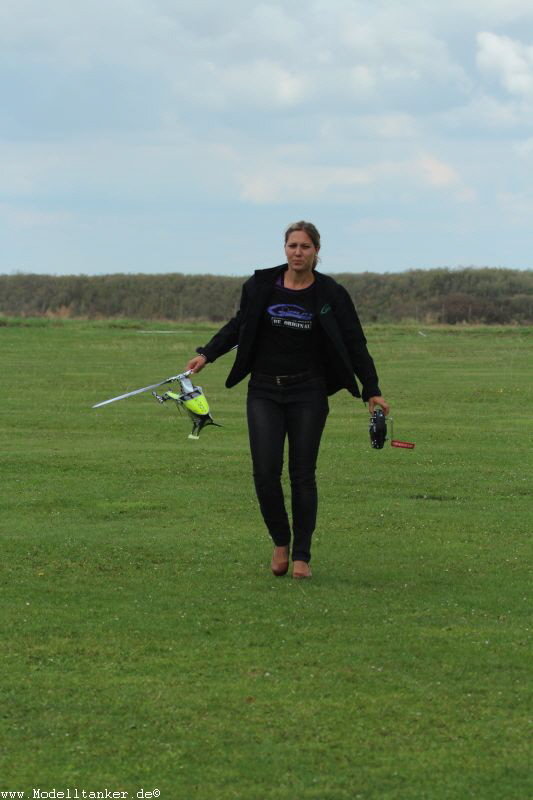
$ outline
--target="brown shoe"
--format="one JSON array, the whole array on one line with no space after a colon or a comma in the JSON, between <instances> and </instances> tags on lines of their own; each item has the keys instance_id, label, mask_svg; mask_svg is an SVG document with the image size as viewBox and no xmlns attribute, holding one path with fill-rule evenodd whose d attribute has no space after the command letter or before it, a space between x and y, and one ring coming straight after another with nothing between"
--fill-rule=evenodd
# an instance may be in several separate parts
<instances>
[{"instance_id":1,"label":"brown shoe","mask_svg":"<svg viewBox=\"0 0 533 800\"><path fill-rule=\"evenodd\" d=\"M271 564L272 573L277 576L282 576L287 573L289 565L289 546L275 546L273 554Z\"/></svg>"},{"instance_id":2,"label":"brown shoe","mask_svg":"<svg viewBox=\"0 0 533 800\"><path fill-rule=\"evenodd\" d=\"M312 578L312 573L311 568L307 562L299 560L295 560L293 563L293 572L292 577L297 579Z\"/></svg>"}]
</instances>

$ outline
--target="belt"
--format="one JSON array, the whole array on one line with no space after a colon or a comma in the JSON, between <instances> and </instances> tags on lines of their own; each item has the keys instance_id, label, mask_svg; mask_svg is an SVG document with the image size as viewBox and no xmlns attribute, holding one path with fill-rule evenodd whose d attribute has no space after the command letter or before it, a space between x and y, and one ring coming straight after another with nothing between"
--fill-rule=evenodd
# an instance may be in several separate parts
<instances>
[{"instance_id":1,"label":"belt","mask_svg":"<svg viewBox=\"0 0 533 800\"><path fill-rule=\"evenodd\" d=\"M252 375L252 379L256 380L262 383L270 383L281 387L288 386L300 383L318 376L310 370L305 372L288 375L268 375L254 372Z\"/></svg>"}]
</instances>

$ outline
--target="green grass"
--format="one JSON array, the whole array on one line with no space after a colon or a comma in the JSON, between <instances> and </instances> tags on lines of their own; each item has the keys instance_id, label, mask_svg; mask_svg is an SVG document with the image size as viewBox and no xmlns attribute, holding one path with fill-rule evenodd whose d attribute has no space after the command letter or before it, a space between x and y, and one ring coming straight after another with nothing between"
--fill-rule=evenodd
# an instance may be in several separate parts
<instances>
[{"instance_id":1,"label":"green grass","mask_svg":"<svg viewBox=\"0 0 533 800\"><path fill-rule=\"evenodd\" d=\"M395 437L416 441L415 451L370 449L365 408L344 392L333 397L319 462L320 515L313 553L314 578L309 583L275 578L268 572L271 548L253 497L244 415L245 387L223 388L231 355L208 367L200 376L215 419L225 427L205 429L198 442L189 441L189 420L145 395L92 411L91 404L178 372L214 328L163 323L10 320L0 319L2 475L2 666L0 790L129 791L160 789L162 800L370 800L525 800L533 795L530 767L531 697L530 689L531 433L533 330L526 328L439 328L369 327L367 333L393 413Z\"/></svg>"}]
</instances>

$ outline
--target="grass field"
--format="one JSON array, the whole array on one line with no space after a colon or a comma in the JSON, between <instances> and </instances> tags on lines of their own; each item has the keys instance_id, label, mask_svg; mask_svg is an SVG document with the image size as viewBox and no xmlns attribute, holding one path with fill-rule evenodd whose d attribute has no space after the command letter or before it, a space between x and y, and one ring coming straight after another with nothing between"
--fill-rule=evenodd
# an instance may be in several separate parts
<instances>
[{"instance_id":1,"label":"grass field","mask_svg":"<svg viewBox=\"0 0 533 800\"><path fill-rule=\"evenodd\" d=\"M531 594L533 329L369 327L367 333L386 397L392 402L396 438L417 441L414 451L370 449L365 407L345 392L333 397L319 462L320 508L311 582L272 577L269 571L271 548L253 497L243 410L246 386L224 389L231 355L204 369L200 379L220 428L207 428L196 443L188 439L189 420L145 395L92 411L91 404L177 373L214 328L151 323L0 320L2 476L2 659L0 791L35 792L121 792L166 800L464 800L525 800L533 796L531 765Z\"/></svg>"}]
</instances>

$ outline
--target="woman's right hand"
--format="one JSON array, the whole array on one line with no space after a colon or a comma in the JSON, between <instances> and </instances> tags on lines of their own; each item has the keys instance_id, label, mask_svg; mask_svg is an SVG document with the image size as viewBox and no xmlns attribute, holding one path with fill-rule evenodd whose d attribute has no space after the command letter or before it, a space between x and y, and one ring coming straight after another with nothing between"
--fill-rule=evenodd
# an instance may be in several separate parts
<instances>
[{"instance_id":1,"label":"woman's right hand","mask_svg":"<svg viewBox=\"0 0 533 800\"><path fill-rule=\"evenodd\" d=\"M187 371L191 370L193 373L197 373L204 367L207 362L207 358L204 356L199 354L190 360L187 365Z\"/></svg>"}]
</instances>

